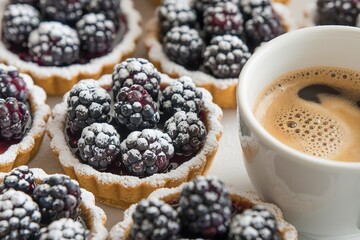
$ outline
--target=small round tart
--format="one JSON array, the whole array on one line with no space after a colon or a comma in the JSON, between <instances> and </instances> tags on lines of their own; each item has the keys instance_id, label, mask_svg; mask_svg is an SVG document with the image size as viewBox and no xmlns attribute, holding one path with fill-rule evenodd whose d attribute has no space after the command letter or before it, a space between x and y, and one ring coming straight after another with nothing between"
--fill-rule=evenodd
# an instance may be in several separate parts
<instances>
[{"instance_id":1,"label":"small round tart","mask_svg":"<svg viewBox=\"0 0 360 240\"><path fill-rule=\"evenodd\" d=\"M229 65L242 65L240 66L234 66L237 70L234 72L239 72L251 54L251 47L245 46L247 52L237 46L248 45L242 39L245 32L245 25L253 19L244 21L245 15L228 11L226 18L230 17L229 24L235 29L230 35L235 35L242 43L237 43L231 47L231 53L225 50L221 57L229 59L222 60L224 66L218 67L218 63L221 53L216 52L210 48L216 38L207 36L207 31L213 31L211 36L226 36L226 34L216 33L218 26L211 26L211 22L216 22L217 20L209 20L209 30L204 26L198 31L200 23L195 22L195 31L200 33L192 33L186 34L186 29L175 29L175 27L168 31L161 40L161 31L159 15L160 8L158 8L153 17L147 25L147 34L145 38L145 44L148 50L148 56L150 61L162 72L167 74L172 77L176 78L180 76L190 76L199 87L203 87L209 91L212 95L216 104L223 108L236 108L236 89L238 73L232 75L237 77L224 77L225 74L209 74L215 67L219 71L225 67L229 69L228 72L233 72L234 68ZM287 5L279 1L274 0L269 3L276 15L280 24L284 31L291 31L297 27L290 12ZM174 12L178 11L179 20L173 20L174 16L168 17L167 21L171 23L171 21L175 22L175 26L181 26L180 21L184 21L184 24L190 26L194 24L190 19L192 15L188 11L196 11L192 8L189 9L192 0L186 0L180 10L175 9ZM190 53L190 57L184 57L182 61L189 65L187 66L178 63L181 59L181 52L184 46L182 42L189 43L188 49ZM178 62L173 61L164 48L164 39L168 37L167 43L171 48L168 52L174 52L172 58ZM254 24L253 29L258 28L268 20L258 19L251 24ZM200 64L190 58L198 51L201 59ZM186 17L190 23L182 19L181 11L190 14ZM216 17L217 11L222 12L213 7L214 11L213 15L209 14L210 17ZM232 7L237 5L231 3L235 1L224 1ZM257 31L252 33L255 38L260 35ZM220 41L214 44L218 45L220 50L216 51L222 51ZM194 50L195 46L200 46L199 40L204 47L199 47ZM172 29L176 32L169 36ZM269 25L274 24L274 21L270 20ZM177 3L168 2L169 6ZM230 61L231 58L233 63L227 63L224 61ZM179 37L179 32L184 36L183 38ZM256 4L262 4L261 1L256 1ZM219 14L219 19L225 18ZM190 39L198 39L197 43L193 40ZM213 54L219 54L216 56L210 57ZM227 42L234 43L231 39ZM197 17L205 20L205 17ZM209 65L205 63L207 58ZM226 23L221 23L224 27ZM232 54L230 58L227 54ZM233 9L230 11L239 11ZM210 8L207 12L211 12ZM217 76L223 75L221 78ZM268 28L265 32L270 30ZM235 50L233 48L240 48Z\"/></svg>"},{"instance_id":2,"label":"small round tart","mask_svg":"<svg viewBox=\"0 0 360 240\"><path fill-rule=\"evenodd\" d=\"M86 239L103 240L107 239L108 232L105 226L107 219L105 213L102 209L95 205L95 199L93 194L81 188L81 201L79 207L79 215L75 222L76 224L80 223L85 229L89 231ZM32 172L31 178L33 178L35 185L39 185L44 179L55 176L62 177L68 177L61 174L46 174L42 169L36 168L27 168L26 166L22 166L9 173L0 173L0 187L4 182L4 178L8 175L12 173L13 176L19 177L21 180L16 183L12 181L11 182L18 185L13 189L25 186L24 182L30 182L29 172ZM50 223L44 224L41 220L41 228ZM28 195L30 195L23 190L19 190L24 192ZM72 227L77 227L74 223ZM60 235L57 239L61 239ZM78 239L84 239L82 238L75 238ZM18 170L15 172L13 171Z\"/></svg>"},{"instance_id":3,"label":"small round tart","mask_svg":"<svg viewBox=\"0 0 360 240\"><path fill-rule=\"evenodd\" d=\"M201 121L204 123L207 133L203 146L193 154L188 156L177 155L174 161L166 168L166 172L161 171L152 175L138 177L138 176L125 173L121 175L124 171L113 166L107 169L111 172L100 171L78 159L81 158L72 152L72 148L68 146L72 141L68 140L69 131L66 131L67 121L67 101L69 93L64 96L64 101L54 107L51 119L48 124L48 133L51 139L51 147L54 153L58 158L65 172L70 176L78 181L82 187L94 193L95 197L100 201L112 206L125 209L130 205L137 202L143 198L148 196L152 191L162 187L174 187L195 177L206 173L210 166L217 151L218 145L222 132L222 127L220 122L222 118L222 112L220 108L212 102L212 98L209 92L201 88L196 88L201 91L204 106L201 112ZM112 79L111 75L105 75L97 81L93 81L104 89L111 89ZM164 88L175 81L164 74L160 74L161 82L160 89ZM89 83L90 79L85 82Z\"/></svg>"},{"instance_id":4,"label":"small round tart","mask_svg":"<svg viewBox=\"0 0 360 240\"><path fill-rule=\"evenodd\" d=\"M29 109L31 113L31 124L30 129L22 139L14 140L10 140L0 139L0 172L8 172L13 168L27 163L29 160L35 156L41 145L46 128L46 123L50 113L50 107L46 103L46 94L43 89L35 85L34 84L32 78L28 75L20 73L20 77L22 77L26 85L26 89L28 90L28 99ZM17 71L16 68L0 64L0 69L3 69L8 72L13 71Z\"/></svg>"},{"instance_id":5,"label":"small round tart","mask_svg":"<svg viewBox=\"0 0 360 240\"><path fill-rule=\"evenodd\" d=\"M82 79L97 79L105 74L111 73L114 65L123 59L127 58L135 51L136 43L142 32L140 25L141 18L139 13L135 10L133 1L129 0L121 0L120 5L121 13L119 18L120 24L114 35L110 51L104 54L88 50L84 54L77 58L78 60L69 64L69 57L64 57L64 53L68 53L69 45L65 46L59 46L56 51L63 47L60 59L51 61L58 61L57 65L53 65L44 63L38 64L40 57L50 53L45 47L39 51L40 45L37 41L42 41L40 37L30 36L33 42L32 45L35 53L32 53L27 50L26 46L30 46L30 43L25 44L25 53L20 44L13 44L14 51L10 50L8 46L4 41L4 30L3 17L6 9L9 4L10 0L4 0L0 2L0 53L0 62L17 67L20 71L28 74L33 78L35 83L43 88L49 95L62 95L69 90L77 82ZM82 43L79 47L79 42L86 38L93 39L101 38L101 36L89 37L84 34L90 34L94 26L88 27L92 24L97 24L96 21L100 21L98 16L94 17L95 13L79 24L84 18L79 21L75 27L73 22L71 31L62 28L62 34L60 37L64 36L64 42L71 45L76 44L71 48L76 49L78 57L80 48L86 45ZM60 25L60 22L40 22L41 29L40 34L45 34L55 27L50 25ZM78 41L66 40L74 35L72 32L76 31L76 26L80 26L79 28L87 28L90 32L82 31L78 28L79 37ZM69 6L69 9L65 10L65 15L73 16L68 11L74 7ZM94 48L94 44L83 48L89 49ZM97 25L98 28L104 28L102 23ZM99 5L102 1L93 0ZM57 44L55 38L51 44ZM69 25L61 24L67 29ZM36 53L39 57L35 59L34 56ZM91 2L80 0L77 2ZM108 28L108 21L104 24ZM50 33L49 36L53 36L56 34ZM79 4L73 0L74 4ZM103 4L113 4L109 2ZM111 29L115 28L112 24ZM36 32L36 29L30 33ZM35 43L39 45L34 47ZM51 7L45 8L50 10ZM51 16L55 14L48 14ZM45 60L48 61L49 57ZM67 1L63 1L62 4Z\"/></svg>"},{"instance_id":6,"label":"small round tart","mask_svg":"<svg viewBox=\"0 0 360 240\"><path fill-rule=\"evenodd\" d=\"M237 224L242 225L243 229L237 229L231 230L231 225L235 225L235 216L242 213L246 210L253 209L257 205L262 214L255 214L251 216L257 216L258 227L266 225L259 216L264 216L268 217L268 221L274 221L277 226L274 230L278 238L267 236L267 239L298 240L297 230L290 224L284 220L282 212L275 204L262 202L255 193L249 192L238 193L234 191L227 191L221 183L217 183L210 191L215 191L217 200L215 202L216 206L210 206L215 201L210 201L206 204L206 194L210 197L210 193L206 193L201 195L201 189L208 189L208 184L201 184L201 188L196 190L192 189L191 186L198 186L191 182L185 183L175 188L167 188L159 189L150 194L148 198L137 204L134 204L125 211L123 220L112 227L109 233L109 239L114 240L120 240L135 239L129 236L135 232L141 231L141 226L133 229L134 221L133 217L135 212L140 210L144 212L142 216L146 216L146 212L139 205L148 200L158 205L158 199L172 206L177 213L177 223L180 223L180 230L176 239L266 239L255 235L259 229L253 228L255 224L249 227L251 220L249 220L250 214L244 219ZM205 220L198 226L195 220L186 219L186 204L190 204L193 209L202 209L204 215L198 215L191 210L187 212L196 215L193 219L205 218L206 214L213 217L219 214L225 216L221 219L231 218L231 222L223 220L228 229L224 231L223 235L214 235L213 231L208 231L211 228L221 232L221 227L211 226L207 228L202 226L206 224ZM227 193L231 203L224 202L224 193L218 192L224 189ZM192 225L197 227L197 233L190 234L186 232L190 229ZM247 236L234 236L235 233L251 234ZM182 203L181 197L184 199L194 193L198 196L189 197ZM141 222L140 214L136 214L137 222ZM204 234L211 232L212 236L201 236L201 232ZM156 226L156 223L148 222L148 226ZM191 199L197 199L196 203L190 203ZM226 209L230 206L230 212L228 215ZM169 211L163 215L170 217ZM159 207L160 211L169 208ZM170 225L163 225L163 233L165 228ZM215 177L207 176L205 178L211 179ZM226 237L227 233L234 235ZM168 239L175 239L168 235ZM268 226L263 233L269 230ZM172 231L177 228L172 227ZM148 206L148 203L142 206ZM147 228L148 232L152 230ZM147 239L155 239L150 237ZM213 182L215 180L208 180ZM214 192L211 193L213 197ZM186 223L184 224L182 218ZM187 236L182 235L187 234Z\"/></svg>"},{"instance_id":7,"label":"small round tart","mask_svg":"<svg viewBox=\"0 0 360 240\"><path fill-rule=\"evenodd\" d=\"M162 2L163 1L165 0L152 0L152 4L155 6L159 6ZM286 4L290 1L288 0L272 0L275 2L280 2ZM197 1L195 0L194 0L192 1Z\"/></svg>"}]
</instances>

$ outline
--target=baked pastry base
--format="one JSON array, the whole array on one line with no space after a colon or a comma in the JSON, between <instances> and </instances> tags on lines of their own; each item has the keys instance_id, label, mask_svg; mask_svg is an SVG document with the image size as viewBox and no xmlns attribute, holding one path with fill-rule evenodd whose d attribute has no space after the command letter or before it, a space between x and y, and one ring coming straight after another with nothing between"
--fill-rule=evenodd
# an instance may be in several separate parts
<instances>
[{"instance_id":1,"label":"baked pastry base","mask_svg":"<svg viewBox=\"0 0 360 240\"><path fill-rule=\"evenodd\" d=\"M159 6L161 4L162 0L151 0L153 5L155 6ZM290 1L288 0L271 0L274 2L280 2L286 4Z\"/></svg>"},{"instance_id":2,"label":"baked pastry base","mask_svg":"<svg viewBox=\"0 0 360 240\"><path fill-rule=\"evenodd\" d=\"M281 211L278 207L273 204L262 202L257 195L253 193L248 192L246 193L232 193L230 194L233 204L233 205L246 208L250 208L255 205L258 204L264 205L277 219L279 231L281 236L281 240L297 240L298 238L297 230L291 224L287 223L284 219ZM125 240L129 238L131 227L133 223L132 219L132 215L136 208L137 204L134 204L124 212L124 217L122 221L114 225L110 230L108 240ZM179 199L180 193L184 184L178 187L170 189L168 188L160 189L152 193L148 198L158 198L166 202L171 202L175 199Z\"/></svg>"},{"instance_id":3,"label":"baked pastry base","mask_svg":"<svg viewBox=\"0 0 360 240\"><path fill-rule=\"evenodd\" d=\"M116 45L110 53L101 57L92 59L89 63L83 64L74 64L67 67L50 67L40 66L32 62L26 62L22 60L15 54L7 49L3 42L0 41L0 62L17 67L19 71L28 74L33 78L35 83L41 87L50 95L62 95L71 89L72 86L82 79L97 79L104 75L112 72L114 65L133 54L135 50L138 40L142 32L140 25L141 19L140 15L134 8L133 1L129 0L120 1L122 12L126 19L126 27L127 29L120 43ZM2 0L0 3L0 38L1 40L1 34L2 18L5 8L9 1L10 0Z\"/></svg>"},{"instance_id":4,"label":"baked pastry base","mask_svg":"<svg viewBox=\"0 0 360 240\"><path fill-rule=\"evenodd\" d=\"M31 128L29 131L20 142L11 146L2 154L0 154L0 172L8 172L13 168L25 164L36 155L41 145L46 128L46 123L50 114L50 107L46 103L46 94L43 89L35 85L34 84L30 76L20 73L20 74L24 79L26 83L27 87L29 91L29 100L31 108L32 118L32 123Z\"/></svg>"},{"instance_id":5,"label":"baked pastry base","mask_svg":"<svg viewBox=\"0 0 360 240\"><path fill-rule=\"evenodd\" d=\"M220 108L212 102L212 98L209 92L202 88L204 100L205 110L205 123L208 133L205 144L198 154L188 161L182 164L176 169L166 173L155 174L149 177L141 178L134 176L121 176L110 173L98 171L86 164L82 163L73 155L67 142L64 129L66 124L66 113L67 105L66 103L67 93L64 97L64 101L55 107L48 125L48 133L51 140L50 144L53 152L60 162L66 174L79 182L81 186L94 194L97 200L111 206L124 209L146 197L156 189L164 187L175 187L197 176L206 174L210 167L218 148L218 143L222 134L222 127L220 123L222 116L222 112ZM104 75L97 83L104 87L111 87L111 75ZM162 84L167 84L172 80L167 76L162 74L161 77Z\"/></svg>"}]
</instances>

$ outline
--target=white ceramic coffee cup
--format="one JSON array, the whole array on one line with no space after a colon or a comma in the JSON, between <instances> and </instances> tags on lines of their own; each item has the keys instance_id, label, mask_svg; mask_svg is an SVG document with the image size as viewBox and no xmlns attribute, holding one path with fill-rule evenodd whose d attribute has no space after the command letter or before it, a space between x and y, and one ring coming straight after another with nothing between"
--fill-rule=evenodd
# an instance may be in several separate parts
<instances>
[{"instance_id":1,"label":"white ceramic coffee cup","mask_svg":"<svg viewBox=\"0 0 360 240\"><path fill-rule=\"evenodd\" d=\"M250 178L259 195L267 201L273 202L281 208L287 221L293 224L299 232L317 239L360 239L360 163L340 162L313 157L295 150L282 143L269 134L260 124L253 114L253 108L256 98L265 87L281 75L290 71L315 66L333 66L350 68L360 71L360 28L340 26L323 26L302 29L287 33L265 44L257 50L247 63L241 73L237 89L238 115L240 130L240 140L243 151L245 165Z\"/></svg>"}]
</instances>

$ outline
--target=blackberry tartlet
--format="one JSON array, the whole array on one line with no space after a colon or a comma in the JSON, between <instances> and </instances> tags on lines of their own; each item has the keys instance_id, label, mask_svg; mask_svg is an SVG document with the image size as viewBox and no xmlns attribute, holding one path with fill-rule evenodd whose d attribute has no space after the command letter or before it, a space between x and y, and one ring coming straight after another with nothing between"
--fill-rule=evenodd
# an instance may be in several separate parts
<instances>
[{"instance_id":1,"label":"blackberry tartlet","mask_svg":"<svg viewBox=\"0 0 360 240\"><path fill-rule=\"evenodd\" d=\"M25 164L37 153L41 144L46 127L46 123L50 113L50 109L46 103L46 93L39 87L34 84L30 76L21 73L14 67L4 65L0 63L0 156L0 172L8 172L13 168L20 165Z\"/></svg>"},{"instance_id":2,"label":"blackberry tartlet","mask_svg":"<svg viewBox=\"0 0 360 240\"><path fill-rule=\"evenodd\" d=\"M176 80L158 72L152 64L143 59L131 58L115 66L113 75L105 75L97 81L91 80L82 81L75 85L69 93L65 94L63 102L55 106L51 120L48 125L48 132L51 139L51 148L59 160L65 172L74 179L78 180L81 186L94 193L97 200L116 207L124 208L145 198L153 191L161 187L174 187L197 176L205 174L208 170L217 151L218 145L222 130L220 123L222 112L220 108L212 102L211 94L204 89L196 87L190 77L184 77ZM92 86L94 94L106 90L111 96L111 110L105 122L96 121L79 132L73 131L73 119L77 119L79 123L86 124L88 117L92 114L82 114L86 108L80 107L79 113L73 113L74 109L79 109L72 102L80 102L80 96L86 99L89 87L84 86ZM73 94L75 89L84 89L84 94Z\"/></svg>"},{"instance_id":3,"label":"blackberry tartlet","mask_svg":"<svg viewBox=\"0 0 360 240\"><path fill-rule=\"evenodd\" d=\"M106 240L108 232L105 227L106 217L104 211L95 205L95 199L93 194L79 187L78 183L67 176L60 174L47 175L43 170L35 168L29 168L25 165L14 169L9 173L0 173L0 239L68 239L91 240ZM10 179L14 182L16 178L19 183L24 181L24 174L26 177L26 181L30 181L31 185L25 184L21 187L8 184ZM23 188L24 185L32 187L34 191L29 191Z\"/></svg>"},{"instance_id":4,"label":"blackberry tartlet","mask_svg":"<svg viewBox=\"0 0 360 240\"><path fill-rule=\"evenodd\" d=\"M141 34L140 21L140 15L134 8L132 0L57 0L1 0L0 6L0 62L15 66L22 72L29 74L33 78L35 83L42 87L50 95L62 95L70 89L79 80L88 78L97 79L102 75L110 73L116 63L126 58L134 52L137 40Z\"/></svg>"},{"instance_id":5,"label":"blackberry tartlet","mask_svg":"<svg viewBox=\"0 0 360 240\"><path fill-rule=\"evenodd\" d=\"M201 0L193 1L189 0L181 1L163 0L152 19L148 24L148 31L145 41L150 61L161 71L175 78L182 76L190 76L198 86L203 87L210 91L216 103L223 108L236 108L235 91L238 77L242 67L253 52L259 46L285 32L293 29L295 25L289 10L284 1L274 0ZM190 12L196 12L197 18L195 24L191 19ZM229 41L229 36L239 39Z\"/></svg>"},{"instance_id":6,"label":"blackberry tartlet","mask_svg":"<svg viewBox=\"0 0 360 240\"><path fill-rule=\"evenodd\" d=\"M281 210L276 206L272 204L263 202L253 193L244 193L240 194L229 192L226 187L217 177L209 176L202 176L194 179L175 188L166 188L160 189L152 193L148 198L143 200L139 203L133 205L125 211L123 221L118 223L111 228L109 235L109 240L127 240L138 239L135 237L146 235L148 240L163 239L220 239L239 240L244 239L293 240L297 240L298 236L295 228L284 220ZM163 223L160 228L157 219L162 218L162 214L169 218L167 224ZM146 224L139 225L141 220L147 223L145 228L140 227ZM157 218L149 218L148 215L153 216L157 215Z\"/></svg>"}]
</instances>

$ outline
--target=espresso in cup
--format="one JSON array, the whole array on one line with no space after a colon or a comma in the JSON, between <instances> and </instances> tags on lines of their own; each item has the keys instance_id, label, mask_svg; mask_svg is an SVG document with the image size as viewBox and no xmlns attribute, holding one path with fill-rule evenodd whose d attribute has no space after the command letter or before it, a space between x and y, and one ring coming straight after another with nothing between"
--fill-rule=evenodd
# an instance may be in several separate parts
<instances>
[{"instance_id":1,"label":"espresso in cup","mask_svg":"<svg viewBox=\"0 0 360 240\"><path fill-rule=\"evenodd\" d=\"M331 160L356 162L360 160L360 148L358 147L360 140L360 72L349 69L334 67L312 67L287 73L275 80L261 92L256 101L254 109L255 116L266 130L273 136L283 143L297 150L307 154Z\"/></svg>"}]
</instances>

